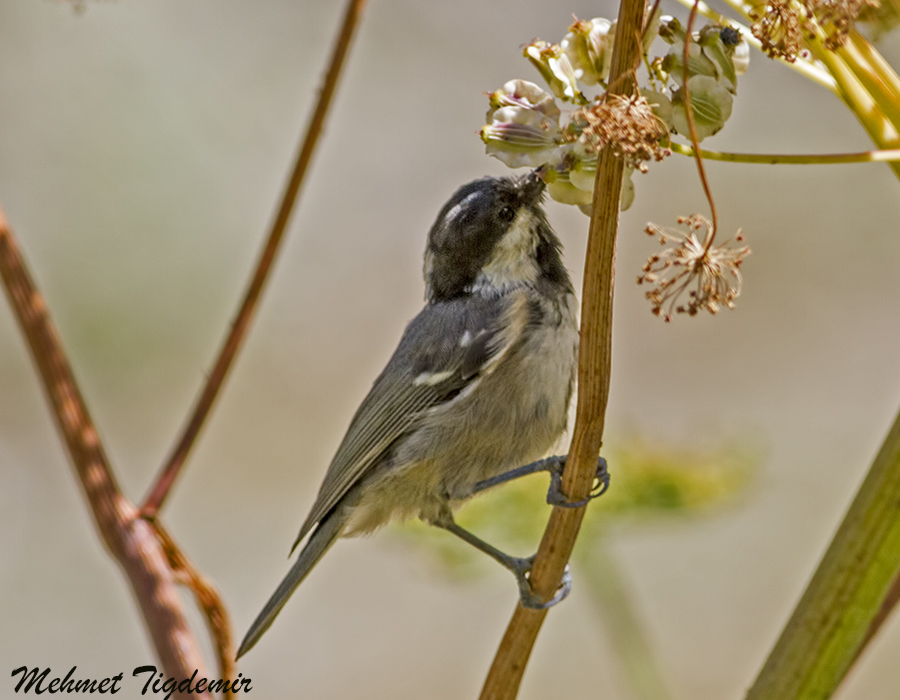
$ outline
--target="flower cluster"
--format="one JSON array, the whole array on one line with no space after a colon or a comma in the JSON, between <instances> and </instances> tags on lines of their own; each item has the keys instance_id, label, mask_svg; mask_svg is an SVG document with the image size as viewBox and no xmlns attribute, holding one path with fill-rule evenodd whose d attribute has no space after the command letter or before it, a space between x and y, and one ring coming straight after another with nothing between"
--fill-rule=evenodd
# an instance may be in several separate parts
<instances>
[{"instance_id":1,"label":"flower cluster","mask_svg":"<svg viewBox=\"0 0 900 700\"><path fill-rule=\"evenodd\" d=\"M686 34L676 19L655 20L643 39L645 56L657 34L671 46L667 53L648 62L653 89L641 89L639 95L627 96L606 93L616 24L602 18L575 21L559 45L535 39L523 49L525 57L536 67L548 90L525 80L513 80L489 95L490 106L481 135L488 153L511 167L540 167L551 197L561 202L578 205L589 215L599 151L608 146L627 166L621 208L628 208L633 198L632 171L647 171L646 163L670 154L666 146L672 133L689 134L683 86L685 75L683 56ZM694 122L701 139L720 130L731 114L738 74L746 67L747 45L735 30L711 24L693 35L687 69Z\"/></svg>"},{"instance_id":2,"label":"flower cluster","mask_svg":"<svg viewBox=\"0 0 900 700\"><path fill-rule=\"evenodd\" d=\"M651 256L643 268L643 273L638 279L639 284L647 283L655 286L644 295L651 301L653 313L670 322L673 313L686 313L692 317L704 309L715 315L722 305L732 309L742 287L741 263L751 253L748 246L733 247L733 243L741 243L743 239L740 230L727 244L720 246L712 246L714 233L712 223L702 215L694 214L687 217L678 217L677 223L688 227L688 233L649 223L645 230L649 235L658 236L662 245L674 242L676 246L668 248L660 254Z\"/></svg>"}]
</instances>

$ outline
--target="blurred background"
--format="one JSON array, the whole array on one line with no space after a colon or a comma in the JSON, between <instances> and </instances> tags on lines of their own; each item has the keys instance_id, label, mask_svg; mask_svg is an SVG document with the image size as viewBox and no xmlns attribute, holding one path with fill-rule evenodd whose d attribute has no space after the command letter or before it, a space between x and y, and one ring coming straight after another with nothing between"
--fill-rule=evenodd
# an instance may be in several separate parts
<instances>
[{"instance_id":1,"label":"blurred background","mask_svg":"<svg viewBox=\"0 0 900 700\"><path fill-rule=\"evenodd\" d=\"M753 458L754 476L715 508L681 517L607 519L603 538L672 699L741 698L811 574L900 405L900 275L900 184L885 165L778 167L708 163L723 231L743 230L752 249L737 310L666 323L653 316L634 278L658 244L641 232L647 221L670 226L678 215L707 211L692 161L676 155L635 179L637 200L623 217L617 264L614 365L606 441L614 455L637 441L647 451L728 449ZM141 501L204 379L248 277L312 104L342 8L324 0L89 2L84 13L48 0L4 0L0 6L0 200L46 297L124 492ZM243 354L162 518L188 555L220 587L239 639L289 566L285 556L351 416L422 301L421 258L426 233L443 201L463 182L507 169L484 155L478 135L489 93L513 77L537 78L519 48L533 37L560 40L573 17L615 16L615 3L429 2L370 3L289 235ZM511 576L488 565L475 577L456 577L397 528L335 546L240 668L261 698L475 698L517 598ZM25 663L100 678L155 661L129 590L99 542L9 308L0 307L0 659L7 671ZM828 153L872 148L860 126L834 95L755 53L725 130L703 144L714 150ZM572 596L549 615L524 680L521 698L634 698L608 629L593 603L590 576L576 572ZM900 684L900 619L894 617L855 669L842 691L847 699L893 699ZM564 243L566 263L580 286L587 219L578 210L550 202L549 216ZM894 66L900 65L900 36L888 35L879 47ZM530 508L543 519L539 484Z\"/></svg>"}]
</instances>

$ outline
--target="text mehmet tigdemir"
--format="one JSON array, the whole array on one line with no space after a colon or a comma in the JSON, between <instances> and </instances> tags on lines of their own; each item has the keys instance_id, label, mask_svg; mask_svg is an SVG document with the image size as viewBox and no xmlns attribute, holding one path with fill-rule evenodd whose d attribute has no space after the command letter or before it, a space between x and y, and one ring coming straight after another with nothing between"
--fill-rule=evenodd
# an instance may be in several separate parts
<instances>
[{"instance_id":1,"label":"text mehmet tigdemir","mask_svg":"<svg viewBox=\"0 0 900 700\"><path fill-rule=\"evenodd\" d=\"M51 671L49 667L41 671L39 667L29 668L24 665L11 671L13 678L22 674L14 689L16 693L27 693L33 690L35 694L50 693L87 693L114 694L122 690L123 672L104 679L77 679L76 674L77 667L73 666L63 678L57 677L51 678ZM235 680L197 678L199 671L195 670L191 677L182 679L167 678L152 665L138 666L132 671L132 676L137 677L146 674L146 678L141 689L141 695L151 694L163 696L163 700L168 700L175 692L184 693L228 692L235 693L251 691L251 679L239 673Z\"/></svg>"}]
</instances>

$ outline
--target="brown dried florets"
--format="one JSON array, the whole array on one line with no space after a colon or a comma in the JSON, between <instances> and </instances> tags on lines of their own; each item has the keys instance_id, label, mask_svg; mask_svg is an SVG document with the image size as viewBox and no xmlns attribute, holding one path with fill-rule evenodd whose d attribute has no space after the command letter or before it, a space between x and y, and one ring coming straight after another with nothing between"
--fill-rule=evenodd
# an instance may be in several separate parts
<instances>
[{"instance_id":1,"label":"brown dried florets","mask_svg":"<svg viewBox=\"0 0 900 700\"><path fill-rule=\"evenodd\" d=\"M678 224L687 225L689 233L649 223L645 230L649 235L658 236L662 245L675 241L677 245L649 258L643 269L643 273L637 280L640 285L645 282L655 286L644 295L651 301L653 313L670 322L673 313L686 313L692 316L705 309L713 314L718 312L720 304L732 309L742 287L741 263L750 252L749 246L729 247L731 243L744 241L739 230L730 242L722 246L712 246L713 229L710 221L701 215L695 214L687 217L677 217ZM687 295L686 303L678 303L685 291ZM702 231L702 240L697 234Z\"/></svg>"},{"instance_id":2,"label":"brown dried florets","mask_svg":"<svg viewBox=\"0 0 900 700\"><path fill-rule=\"evenodd\" d=\"M763 49L770 58L782 58L789 62L794 62L801 48L801 43L804 33L809 33L811 28L805 15L801 16L798 6L792 4L791 0L770 0L767 4L752 12L750 16L755 20L751 27L752 34L760 41Z\"/></svg>"},{"instance_id":3,"label":"brown dried florets","mask_svg":"<svg viewBox=\"0 0 900 700\"><path fill-rule=\"evenodd\" d=\"M761 41L763 50L771 57L780 57L790 62L796 61L804 36L814 38L817 28L821 28L825 36L824 44L827 49L834 50L844 45L848 34L861 12L879 6L879 0L800 0L796 3L789 0L771 0L750 14L754 21L751 27L753 34Z\"/></svg>"},{"instance_id":4,"label":"brown dried florets","mask_svg":"<svg viewBox=\"0 0 900 700\"><path fill-rule=\"evenodd\" d=\"M625 96L606 93L598 102L577 111L573 116L573 123L581 127L578 139L589 153L597 153L607 145L611 146L613 152L629 166L646 172L647 168L644 161L654 160L659 161L671 154L670 150L659 145L660 141L668 136L668 128L653 112L651 107L643 96Z\"/></svg>"},{"instance_id":5,"label":"brown dried florets","mask_svg":"<svg viewBox=\"0 0 900 700\"><path fill-rule=\"evenodd\" d=\"M814 15L819 24L825 32L825 47L830 50L834 50L842 46L846 41L848 33L863 10L877 8L879 4L878 0L804 0L804 5L808 13Z\"/></svg>"}]
</instances>

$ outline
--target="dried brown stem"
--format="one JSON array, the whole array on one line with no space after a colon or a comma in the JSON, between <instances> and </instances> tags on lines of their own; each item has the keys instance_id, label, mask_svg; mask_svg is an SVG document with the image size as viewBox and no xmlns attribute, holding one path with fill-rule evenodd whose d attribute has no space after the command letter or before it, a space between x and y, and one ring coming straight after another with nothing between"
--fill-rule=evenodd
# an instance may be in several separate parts
<instances>
[{"instance_id":1,"label":"dried brown stem","mask_svg":"<svg viewBox=\"0 0 900 700\"><path fill-rule=\"evenodd\" d=\"M610 381L612 308L614 281L614 262L624 165L606 146L599 154L586 259L582 300L581 342L579 355L577 412L572 442L563 476L562 489L572 501L586 498L591 489L603 433ZM527 662L546 613L517 606L496 654L480 696L481 700L513 700L517 695ZM556 507L552 511L530 575L533 589L547 600L558 586L575 543L584 513L584 508L572 509ZM619 11L617 37L613 53L610 85L616 94L632 95L636 88L632 78L618 80L623 74L630 73L641 52L639 40L645 9L644 0L622 0Z\"/></svg>"},{"instance_id":2,"label":"dried brown stem","mask_svg":"<svg viewBox=\"0 0 900 700\"><path fill-rule=\"evenodd\" d=\"M224 679L234 679L236 675L235 650L230 621L226 608L215 586L200 572L193 565L157 519L152 524L160 541L164 548L170 565L178 583L190 589L200 610L204 616L215 647L220 676ZM225 697L230 697L234 694L228 692Z\"/></svg>"},{"instance_id":3,"label":"dried brown stem","mask_svg":"<svg viewBox=\"0 0 900 700\"><path fill-rule=\"evenodd\" d=\"M690 76L689 71L690 49L692 38L693 25L698 11L699 0L695 0L689 16L686 28L683 55L683 63L684 69L683 83L685 110L690 134L690 138L693 148L699 176L711 211L712 230L706 245L706 252L711 248L718 230L718 220L716 207L706 175L693 113L689 83Z\"/></svg>"},{"instance_id":4,"label":"dried brown stem","mask_svg":"<svg viewBox=\"0 0 900 700\"><path fill-rule=\"evenodd\" d=\"M246 335L285 232L295 203L323 127L341 72L342 67L367 0L348 0L342 24L316 106L307 128L304 141L281 199L275 219L238 312L212 369L180 437L141 508L142 516L149 519L156 517L177 477L207 418Z\"/></svg>"},{"instance_id":5,"label":"dried brown stem","mask_svg":"<svg viewBox=\"0 0 900 700\"><path fill-rule=\"evenodd\" d=\"M177 678L189 678L196 668L202 676L204 664L199 647L186 621L175 578L164 550L150 524L140 518L136 507L121 494L98 435L79 390L43 298L36 288L3 213L0 208L0 271L7 294L42 380L51 410L67 448L99 533L108 550L122 568L136 598L163 669L167 675ZM199 697L211 698L209 693Z\"/></svg>"}]
</instances>

